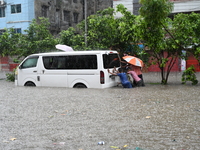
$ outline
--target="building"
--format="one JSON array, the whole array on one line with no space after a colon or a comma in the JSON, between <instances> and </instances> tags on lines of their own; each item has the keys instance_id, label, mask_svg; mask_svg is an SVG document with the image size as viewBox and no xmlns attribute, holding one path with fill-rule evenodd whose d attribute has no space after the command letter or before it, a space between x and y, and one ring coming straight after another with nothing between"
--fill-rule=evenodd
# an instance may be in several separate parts
<instances>
[{"instance_id":1,"label":"building","mask_svg":"<svg viewBox=\"0 0 200 150\"><path fill-rule=\"evenodd\" d=\"M174 3L174 8L172 12L173 14L180 13L189 13L193 12L200 13L200 1L198 0L172 0L170 1Z\"/></svg>"},{"instance_id":2,"label":"building","mask_svg":"<svg viewBox=\"0 0 200 150\"><path fill-rule=\"evenodd\" d=\"M44 17L49 18L50 24L50 30L52 34L57 35L61 30L65 30L71 27L75 27L77 24L85 19L85 17L95 13L100 10L102 10L109 7L113 7L113 0L57 0L0 0L0 35L5 32L5 28L11 28L15 29L15 32L25 34L24 30L28 28L33 19L38 19L38 17ZM9 57L4 57L4 58L0 56L0 71L2 70L6 71L11 70L16 66Z\"/></svg>"},{"instance_id":3,"label":"building","mask_svg":"<svg viewBox=\"0 0 200 150\"><path fill-rule=\"evenodd\" d=\"M116 9L116 6L120 4L122 4L127 8L128 12L129 10L132 14L133 10L133 2L132 1L134 0L113 0L113 8ZM117 13L115 17L117 18L122 17L122 14L121 13Z\"/></svg>"},{"instance_id":4,"label":"building","mask_svg":"<svg viewBox=\"0 0 200 150\"><path fill-rule=\"evenodd\" d=\"M174 8L172 12L174 14L183 12L185 13L194 12L198 12L199 14L200 10L200 1L198 0L168 0L174 3ZM113 0L113 6L115 9L118 4L123 4L127 9L129 11L133 14L135 15L139 15L139 9L141 6L141 4L139 4L139 0ZM116 18L123 16L119 13L117 13L116 16Z\"/></svg>"},{"instance_id":5,"label":"building","mask_svg":"<svg viewBox=\"0 0 200 150\"><path fill-rule=\"evenodd\" d=\"M49 18L49 19L51 26L51 31L54 35L55 34L59 33L61 30L65 30L70 27L73 27L78 23L85 19L85 13L86 11L86 16L93 14L98 11L109 7L113 7L113 0L57 0L0 0L0 34L5 31L5 28L13 28L19 33L24 33L24 30L28 28L33 18L37 19L39 17L44 17ZM86 1L87 5L84 5ZM85 12L85 8L87 9Z\"/></svg>"}]
</instances>

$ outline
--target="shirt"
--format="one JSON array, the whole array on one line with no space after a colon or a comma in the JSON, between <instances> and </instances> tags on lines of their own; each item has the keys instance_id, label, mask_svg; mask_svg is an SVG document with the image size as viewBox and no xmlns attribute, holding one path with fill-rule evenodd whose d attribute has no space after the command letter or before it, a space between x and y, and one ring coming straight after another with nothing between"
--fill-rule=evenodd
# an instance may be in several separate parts
<instances>
[{"instance_id":1,"label":"shirt","mask_svg":"<svg viewBox=\"0 0 200 150\"><path fill-rule=\"evenodd\" d=\"M134 72L138 75L142 74L141 67L132 65L130 66L131 70L136 71Z\"/></svg>"},{"instance_id":2,"label":"shirt","mask_svg":"<svg viewBox=\"0 0 200 150\"><path fill-rule=\"evenodd\" d=\"M141 80L141 78L139 78L135 71L131 71L127 72L130 73L133 79L137 82Z\"/></svg>"},{"instance_id":3,"label":"shirt","mask_svg":"<svg viewBox=\"0 0 200 150\"><path fill-rule=\"evenodd\" d=\"M122 83L122 84L126 84L128 81L129 83L126 73L118 73L117 75L119 76Z\"/></svg>"}]
</instances>

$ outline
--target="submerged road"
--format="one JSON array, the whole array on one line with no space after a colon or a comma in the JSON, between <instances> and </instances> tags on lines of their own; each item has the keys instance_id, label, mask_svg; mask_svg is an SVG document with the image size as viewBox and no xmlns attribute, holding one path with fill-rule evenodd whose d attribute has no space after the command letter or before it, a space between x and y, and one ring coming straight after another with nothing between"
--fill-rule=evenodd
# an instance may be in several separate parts
<instances>
[{"instance_id":1,"label":"submerged road","mask_svg":"<svg viewBox=\"0 0 200 150\"><path fill-rule=\"evenodd\" d=\"M0 149L3 150L114 150L122 148L132 150L139 148L146 150L196 150L200 148L200 84L194 86L187 84L182 86L180 73L172 73L169 79L169 85L159 85L160 77L160 73L144 73L143 75L146 86L144 87L129 89L124 89L121 87L115 87L107 89L79 89L39 87L16 87L13 82L6 81L3 73L1 73L0 88ZM97 145L101 141L105 141L105 145ZM197 74L200 83L200 74Z\"/></svg>"}]
</instances>

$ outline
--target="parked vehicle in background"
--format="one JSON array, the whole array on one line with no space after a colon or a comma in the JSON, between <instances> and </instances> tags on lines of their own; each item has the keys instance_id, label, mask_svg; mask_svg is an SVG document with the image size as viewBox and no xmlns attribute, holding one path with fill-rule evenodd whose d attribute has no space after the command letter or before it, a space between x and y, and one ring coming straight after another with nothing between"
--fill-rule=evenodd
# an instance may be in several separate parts
<instances>
[{"instance_id":1,"label":"parked vehicle in background","mask_svg":"<svg viewBox=\"0 0 200 150\"><path fill-rule=\"evenodd\" d=\"M120 59L117 51L102 50L100 51L84 51L62 52L58 52L44 53L34 54L29 56L24 59L16 70L15 85L20 86L37 86L58 87L83 88L106 88L116 86L119 78L111 78L107 71L108 68L111 69L115 67L120 67Z\"/></svg>"}]
</instances>

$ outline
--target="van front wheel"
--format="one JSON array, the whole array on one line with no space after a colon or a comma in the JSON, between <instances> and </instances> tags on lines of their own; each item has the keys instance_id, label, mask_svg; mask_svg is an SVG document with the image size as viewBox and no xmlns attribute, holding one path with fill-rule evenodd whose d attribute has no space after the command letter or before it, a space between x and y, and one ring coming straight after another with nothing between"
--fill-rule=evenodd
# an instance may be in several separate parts
<instances>
[{"instance_id":1,"label":"van front wheel","mask_svg":"<svg viewBox=\"0 0 200 150\"><path fill-rule=\"evenodd\" d=\"M32 82L27 82L26 81L25 86L37 86Z\"/></svg>"},{"instance_id":2,"label":"van front wheel","mask_svg":"<svg viewBox=\"0 0 200 150\"><path fill-rule=\"evenodd\" d=\"M79 83L75 85L74 84L74 88L88 88L84 85L85 84Z\"/></svg>"}]
</instances>

